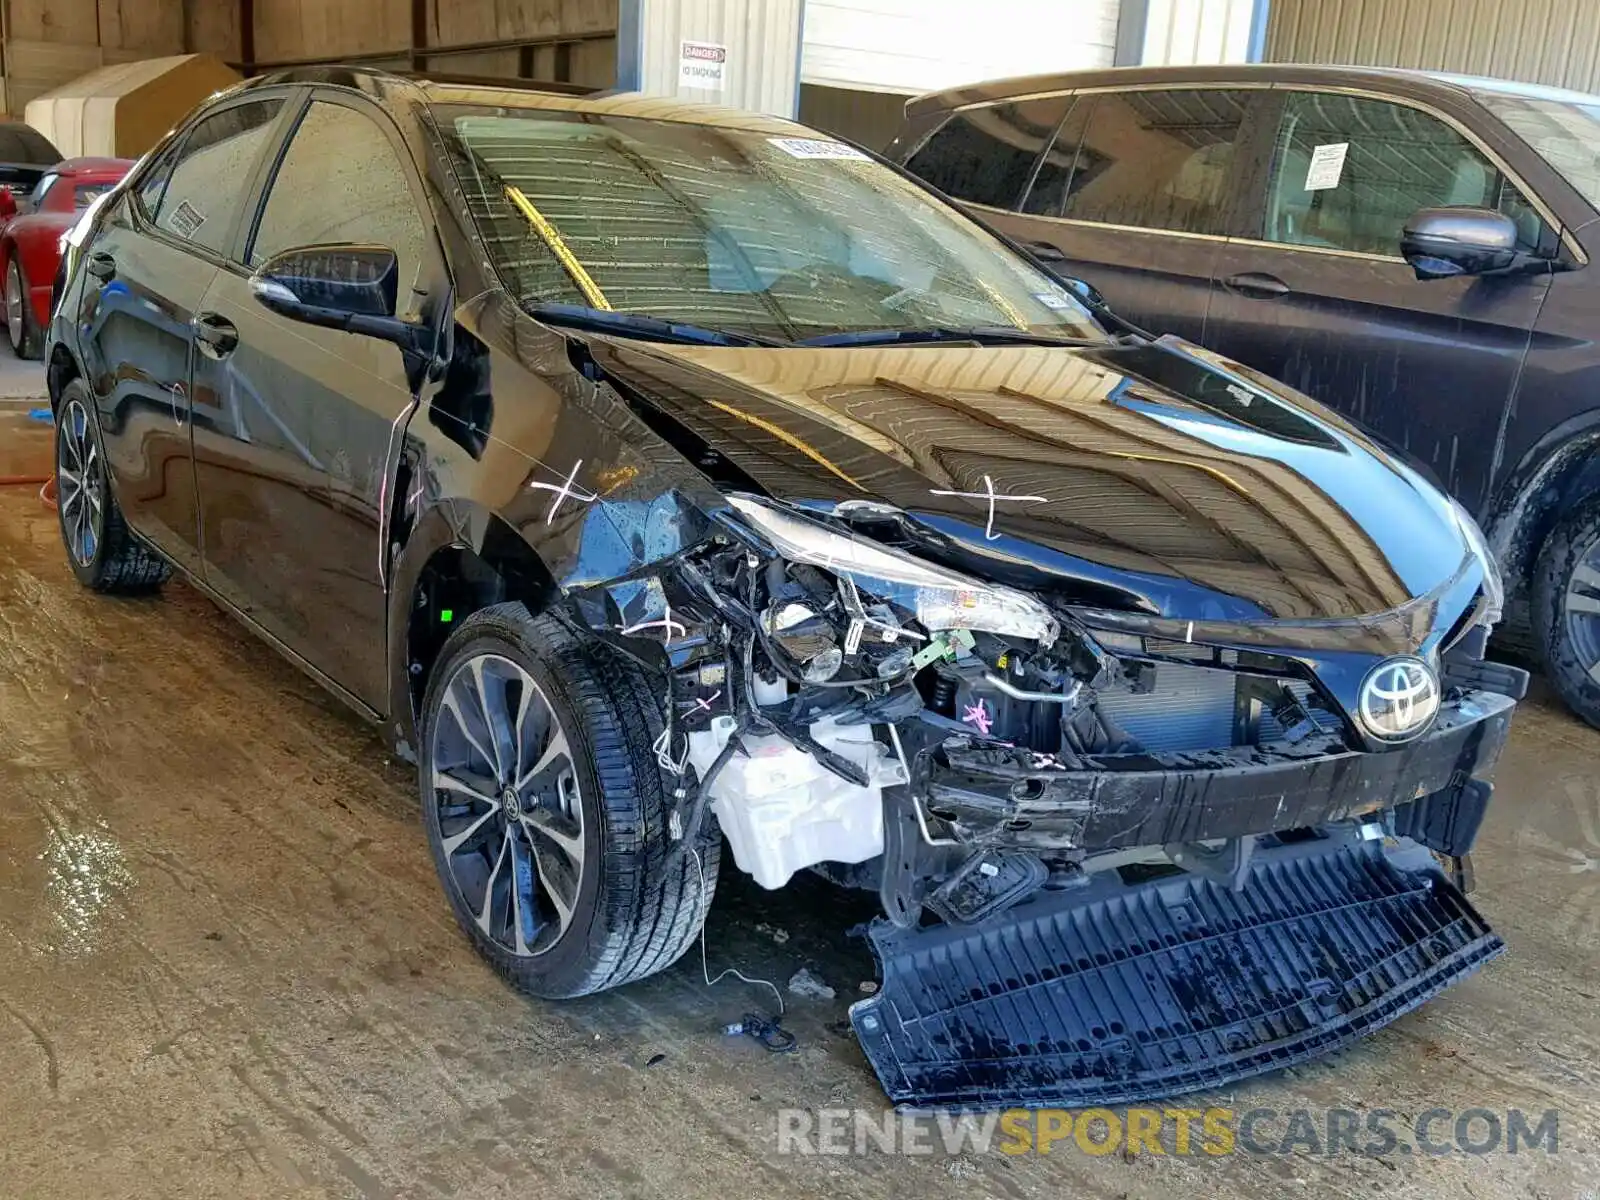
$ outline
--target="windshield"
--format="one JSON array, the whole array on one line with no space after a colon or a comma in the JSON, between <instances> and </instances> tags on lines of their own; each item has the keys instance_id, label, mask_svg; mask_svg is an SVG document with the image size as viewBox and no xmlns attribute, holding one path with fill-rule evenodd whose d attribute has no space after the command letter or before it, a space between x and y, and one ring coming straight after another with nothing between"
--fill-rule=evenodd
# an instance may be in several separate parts
<instances>
[{"instance_id":1,"label":"windshield","mask_svg":"<svg viewBox=\"0 0 1600 1200\"><path fill-rule=\"evenodd\" d=\"M1593 206L1600 210L1600 97L1591 103L1519 95L1514 93L1482 90L1475 93L1478 100L1521 137Z\"/></svg>"},{"instance_id":2,"label":"windshield","mask_svg":"<svg viewBox=\"0 0 1600 1200\"><path fill-rule=\"evenodd\" d=\"M847 331L1001 326L1070 339L1105 336L1065 287L1020 257L967 218L891 170L842 143L697 124L532 109L443 106L438 110L472 214L504 283L525 306L551 302L611 309L788 341Z\"/></svg>"}]
</instances>

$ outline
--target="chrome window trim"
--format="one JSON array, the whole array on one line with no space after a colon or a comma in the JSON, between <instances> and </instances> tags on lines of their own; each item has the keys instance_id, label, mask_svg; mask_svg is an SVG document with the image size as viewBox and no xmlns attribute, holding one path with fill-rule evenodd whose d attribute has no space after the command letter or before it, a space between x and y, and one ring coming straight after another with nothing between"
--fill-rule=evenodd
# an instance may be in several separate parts
<instances>
[{"instance_id":1,"label":"chrome window trim","mask_svg":"<svg viewBox=\"0 0 1600 1200\"><path fill-rule=\"evenodd\" d=\"M946 117L935 130L958 113L986 107L1066 96L1145 91L1232 91L1245 90L1324 93L1347 95L1411 108L1440 121L1461 135L1506 177L1532 205L1580 267L1589 265L1589 259L1566 225L1559 221L1547 204L1505 160L1462 122L1427 102L1354 85L1322 84L1294 81L1213 81L1198 83L1192 82L1142 82L1041 90L1037 92L973 102L948 109ZM1296 249L1389 262L1404 262L1402 257L1245 238L1230 238L1220 235L1198 234L1141 226L1132 226L1019 213L1011 215L1027 215L1035 219L1054 220L1099 228Z\"/></svg>"}]
</instances>

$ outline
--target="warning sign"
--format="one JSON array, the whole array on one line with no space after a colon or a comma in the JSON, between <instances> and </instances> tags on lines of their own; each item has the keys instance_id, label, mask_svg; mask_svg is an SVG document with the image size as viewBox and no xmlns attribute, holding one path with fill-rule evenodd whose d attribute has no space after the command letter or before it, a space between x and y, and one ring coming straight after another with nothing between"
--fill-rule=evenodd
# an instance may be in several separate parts
<instances>
[{"instance_id":1,"label":"warning sign","mask_svg":"<svg viewBox=\"0 0 1600 1200\"><path fill-rule=\"evenodd\" d=\"M718 92L724 90L727 55L727 49L725 45L686 40L682 40L680 47L680 86Z\"/></svg>"}]
</instances>

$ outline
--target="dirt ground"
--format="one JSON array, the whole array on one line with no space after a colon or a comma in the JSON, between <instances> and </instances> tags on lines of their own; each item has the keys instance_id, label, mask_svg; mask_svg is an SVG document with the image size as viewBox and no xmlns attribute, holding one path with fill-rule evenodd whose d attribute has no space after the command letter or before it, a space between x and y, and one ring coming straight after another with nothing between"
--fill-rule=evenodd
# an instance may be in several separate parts
<instances>
[{"instance_id":1,"label":"dirt ground","mask_svg":"<svg viewBox=\"0 0 1600 1200\"><path fill-rule=\"evenodd\" d=\"M770 1000L733 979L707 990L697 957L626 991L559 1006L521 1000L479 963L451 922L426 852L408 771L387 759L375 735L184 585L132 603L91 597L68 574L54 522L29 486L0 489L0 1197L532 1196L1129 1197L1427 1196L1587 1198L1599 1195L1600 1037L1600 737L1536 694L1519 716L1477 862L1477 902L1511 947L1500 961L1353 1049L1321 1063L1191 1103L1270 1108L1388 1107L1408 1119L1430 1108L1559 1111L1559 1151L1431 1155L1086 1156L1064 1141L1050 1155L983 1153L845 1156L779 1154L779 1109L884 1108L883 1096L845 1026L846 1008L873 971L862 942L844 935L871 907L819 884L766 895L728 871L706 937L710 964L783 980L805 965L839 989L836 1001L789 999L798 1052L776 1056L720 1027ZM44 429L14 412L0 418L0 474L44 467Z\"/></svg>"}]
</instances>

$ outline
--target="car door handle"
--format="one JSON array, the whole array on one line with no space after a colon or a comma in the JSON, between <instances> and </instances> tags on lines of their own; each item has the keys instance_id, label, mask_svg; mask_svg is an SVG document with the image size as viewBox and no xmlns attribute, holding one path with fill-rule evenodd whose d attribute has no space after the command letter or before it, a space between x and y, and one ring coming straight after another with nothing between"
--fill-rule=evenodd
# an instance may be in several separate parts
<instances>
[{"instance_id":1,"label":"car door handle","mask_svg":"<svg viewBox=\"0 0 1600 1200\"><path fill-rule=\"evenodd\" d=\"M1269 274L1258 272L1248 272L1230 276L1222 282L1228 290L1260 298L1274 298L1286 295L1292 290L1281 279Z\"/></svg>"},{"instance_id":2,"label":"car door handle","mask_svg":"<svg viewBox=\"0 0 1600 1200\"><path fill-rule=\"evenodd\" d=\"M1033 240L1024 240L1020 244L1023 249L1033 257L1043 261L1058 262L1065 262L1070 261L1068 255L1052 242Z\"/></svg>"},{"instance_id":3,"label":"car door handle","mask_svg":"<svg viewBox=\"0 0 1600 1200\"><path fill-rule=\"evenodd\" d=\"M201 352L213 359L222 359L232 352L238 344L238 332L235 326L219 314L207 312L197 315L191 324Z\"/></svg>"},{"instance_id":4,"label":"car door handle","mask_svg":"<svg viewBox=\"0 0 1600 1200\"><path fill-rule=\"evenodd\" d=\"M90 274L103 281L108 281L115 277L116 271L116 261L110 254L103 252L96 252L89 255L86 266Z\"/></svg>"}]
</instances>

